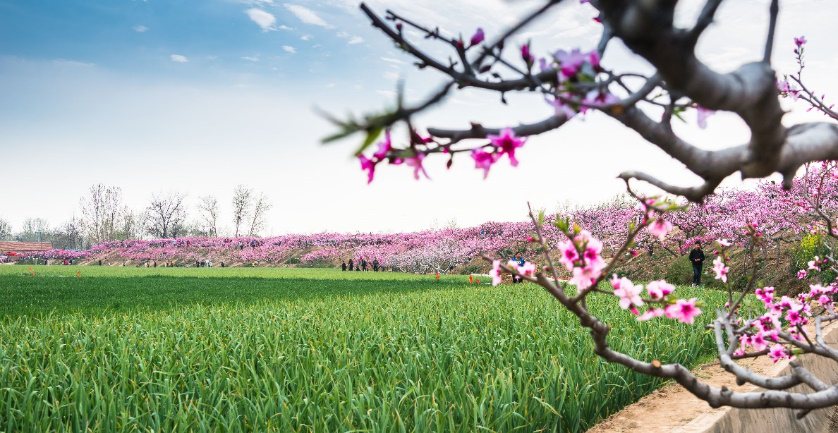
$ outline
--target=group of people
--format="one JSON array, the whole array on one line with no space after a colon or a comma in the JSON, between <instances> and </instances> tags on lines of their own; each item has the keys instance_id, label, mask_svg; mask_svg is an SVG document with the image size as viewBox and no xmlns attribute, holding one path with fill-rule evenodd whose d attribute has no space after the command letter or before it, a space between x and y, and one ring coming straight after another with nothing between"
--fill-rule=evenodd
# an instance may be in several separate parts
<instances>
[{"instance_id":1,"label":"group of people","mask_svg":"<svg viewBox=\"0 0 838 433\"><path fill-rule=\"evenodd\" d=\"M348 265L346 261L342 261L341 268L342 271L371 271L378 272L380 268L383 272L383 268L381 268L378 259L374 259L371 263L366 260L366 258L362 258L357 261L349 258Z\"/></svg>"}]
</instances>

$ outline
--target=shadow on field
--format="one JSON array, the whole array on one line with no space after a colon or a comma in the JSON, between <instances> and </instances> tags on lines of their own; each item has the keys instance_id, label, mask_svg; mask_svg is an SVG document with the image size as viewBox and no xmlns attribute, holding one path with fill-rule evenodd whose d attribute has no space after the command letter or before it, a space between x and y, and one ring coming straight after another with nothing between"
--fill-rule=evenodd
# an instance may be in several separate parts
<instances>
[{"instance_id":1,"label":"shadow on field","mask_svg":"<svg viewBox=\"0 0 838 433\"><path fill-rule=\"evenodd\" d=\"M79 312L104 315L130 311L155 311L191 305L249 304L344 296L362 299L367 296L402 294L411 292L465 288L466 284L442 281L424 280L345 279L329 279L238 277L173 277L156 275L130 278L118 277L75 278L57 277L38 277L0 276L0 316L15 317L24 315L37 316L53 313L66 313Z\"/></svg>"}]
</instances>

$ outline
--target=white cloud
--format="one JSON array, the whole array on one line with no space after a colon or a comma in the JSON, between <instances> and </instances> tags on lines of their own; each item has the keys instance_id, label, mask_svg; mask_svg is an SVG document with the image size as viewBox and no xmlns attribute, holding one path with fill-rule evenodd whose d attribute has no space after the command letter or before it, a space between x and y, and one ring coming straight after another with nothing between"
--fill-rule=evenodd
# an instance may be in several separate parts
<instances>
[{"instance_id":1,"label":"white cloud","mask_svg":"<svg viewBox=\"0 0 838 433\"><path fill-rule=\"evenodd\" d=\"M312 36L307 34L301 36L300 39L304 41L308 41L312 39Z\"/></svg>"},{"instance_id":2,"label":"white cloud","mask_svg":"<svg viewBox=\"0 0 838 433\"><path fill-rule=\"evenodd\" d=\"M282 48L285 51L289 53L295 54L297 52L295 48L292 46L287 45L283 45Z\"/></svg>"},{"instance_id":3,"label":"white cloud","mask_svg":"<svg viewBox=\"0 0 838 433\"><path fill-rule=\"evenodd\" d=\"M319 26L330 29L335 27L326 22L313 11L303 6L291 4L284 4L285 8L288 10L304 23Z\"/></svg>"},{"instance_id":4,"label":"white cloud","mask_svg":"<svg viewBox=\"0 0 838 433\"><path fill-rule=\"evenodd\" d=\"M242 56L241 59L244 60L253 62L257 62L259 61L259 57L257 56Z\"/></svg>"},{"instance_id":5,"label":"white cloud","mask_svg":"<svg viewBox=\"0 0 838 433\"><path fill-rule=\"evenodd\" d=\"M142 33L146 32L150 29L149 28L143 25L137 25L133 27L133 29L135 32Z\"/></svg>"},{"instance_id":6,"label":"white cloud","mask_svg":"<svg viewBox=\"0 0 838 433\"><path fill-rule=\"evenodd\" d=\"M187 63L188 61L187 57L177 54L172 54L171 56L170 54L170 59L172 62L179 63Z\"/></svg>"},{"instance_id":7,"label":"white cloud","mask_svg":"<svg viewBox=\"0 0 838 433\"><path fill-rule=\"evenodd\" d=\"M275 16L270 13L260 9L256 8L252 8L245 11L249 18L262 28L263 31L275 30L276 19Z\"/></svg>"},{"instance_id":8,"label":"white cloud","mask_svg":"<svg viewBox=\"0 0 838 433\"><path fill-rule=\"evenodd\" d=\"M350 34L344 31L341 31L336 34L337 37L342 38L347 38L351 35Z\"/></svg>"},{"instance_id":9,"label":"white cloud","mask_svg":"<svg viewBox=\"0 0 838 433\"><path fill-rule=\"evenodd\" d=\"M398 59L386 57L380 57L380 60L390 63L398 65L404 65L408 63L406 62Z\"/></svg>"},{"instance_id":10,"label":"white cloud","mask_svg":"<svg viewBox=\"0 0 838 433\"><path fill-rule=\"evenodd\" d=\"M358 36L353 36L348 42L348 44L352 45L353 44L358 44L364 42L364 40L362 37Z\"/></svg>"}]
</instances>

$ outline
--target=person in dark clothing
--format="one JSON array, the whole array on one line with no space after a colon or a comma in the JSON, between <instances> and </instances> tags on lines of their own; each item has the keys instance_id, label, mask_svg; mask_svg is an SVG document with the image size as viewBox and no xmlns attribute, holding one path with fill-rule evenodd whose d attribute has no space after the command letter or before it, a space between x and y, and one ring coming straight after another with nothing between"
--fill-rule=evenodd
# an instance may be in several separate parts
<instances>
[{"instance_id":1,"label":"person in dark clothing","mask_svg":"<svg viewBox=\"0 0 838 433\"><path fill-rule=\"evenodd\" d=\"M379 263L377 259L374 259L373 263L372 264L374 272L378 272L379 268Z\"/></svg>"},{"instance_id":2,"label":"person in dark clothing","mask_svg":"<svg viewBox=\"0 0 838 433\"><path fill-rule=\"evenodd\" d=\"M354 269L354 263L353 259L350 259L348 262L348 269L349 271L353 271Z\"/></svg>"},{"instance_id":3,"label":"person in dark clothing","mask_svg":"<svg viewBox=\"0 0 838 433\"><path fill-rule=\"evenodd\" d=\"M366 259L364 258L362 258L361 265L363 271L367 271L368 269L368 264Z\"/></svg>"},{"instance_id":4,"label":"person in dark clothing","mask_svg":"<svg viewBox=\"0 0 838 433\"><path fill-rule=\"evenodd\" d=\"M346 271L347 269L347 265L345 261L343 261L341 265L341 269L342 271Z\"/></svg>"},{"instance_id":5,"label":"person in dark clothing","mask_svg":"<svg viewBox=\"0 0 838 433\"><path fill-rule=\"evenodd\" d=\"M523 266L525 264L525 260L523 258L521 252L517 253L514 259L513 259L519 266ZM523 281L522 277L521 277L517 275L513 275L512 277L513 283L522 283Z\"/></svg>"},{"instance_id":6,"label":"person in dark clothing","mask_svg":"<svg viewBox=\"0 0 838 433\"><path fill-rule=\"evenodd\" d=\"M689 255L689 259L692 265L693 269L693 286L697 286L701 284L701 278L703 263L705 256L701 246L700 242L696 242L694 247L691 251Z\"/></svg>"}]
</instances>

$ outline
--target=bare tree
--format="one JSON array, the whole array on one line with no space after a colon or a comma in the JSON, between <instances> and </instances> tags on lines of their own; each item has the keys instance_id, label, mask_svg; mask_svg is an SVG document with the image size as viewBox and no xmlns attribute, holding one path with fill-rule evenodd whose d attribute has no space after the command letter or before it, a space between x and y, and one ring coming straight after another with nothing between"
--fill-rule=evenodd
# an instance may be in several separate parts
<instances>
[{"instance_id":1,"label":"bare tree","mask_svg":"<svg viewBox=\"0 0 838 433\"><path fill-rule=\"evenodd\" d=\"M250 228L247 236L258 236L259 231L263 230L266 222L267 212L271 209L272 205L264 194L260 194L259 196L255 197L252 208L250 222Z\"/></svg>"},{"instance_id":2,"label":"bare tree","mask_svg":"<svg viewBox=\"0 0 838 433\"><path fill-rule=\"evenodd\" d=\"M253 190L243 185L239 185L235 188L232 202L233 206L233 220L235 231L235 236L238 237L245 222L249 218L251 209L251 204L253 201Z\"/></svg>"},{"instance_id":3,"label":"bare tree","mask_svg":"<svg viewBox=\"0 0 838 433\"><path fill-rule=\"evenodd\" d=\"M425 25L388 10L383 18L362 3L361 8L374 26L412 58L420 69L435 70L446 76L446 83L418 104L407 106L400 94L393 110L357 119L332 119L341 130L324 141L339 139L358 132L366 135L358 156L371 181L377 164L384 161L412 166L418 179L424 157L435 154L449 158L469 153L480 168L487 170L506 153L512 160L515 148L524 145L520 138L559 129L580 111L595 110L607 115L669 155L703 180L696 187L668 184L647 173L632 171L621 173L628 192L645 205L648 217L630 229L625 243L608 263L598 261L596 270L584 259L566 263L575 271L592 272L591 277L581 277L577 292L568 292L560 281L541 228L544 214L531 215L547 266L514 268L493 260L493 271L516 273L544 288L590 331L596 354L610 362L620 364L639 373L674 380L713 407L725 405L742 408L782 407L800 409L799 418L815 409L838 404L838 385L829 385L795 361L789 374L775 378L759 375L735 362L739 359L769 354L768 349L741 354L736 342L756 336L757 319L740 317L738 307L755 286L753 273L741 294L734 296L728 284L729 304L716 312L711 328L715 335L720 363L741 384L750 383L766 389L758 392L738 392L710 386L681 365L637 359L612 348L607 341L612 326L589 312L586 301L587 296L618 295L616 282L613 289L600 285L627 251L639 231L659 221L672 207L636 195L628 185L635 179L698 203L714 191L721 181L738 171L742 178L761 178L780 172L785 189L791 187L798 170L807 162L838 159L838 123L813 122L784 126L780 95L795 94L830 118L838 120L838 115L801 82L799 73L788 78L803 88L794 90L785 79L780 89L771 61L780 0L771 0L762 59L728 73L719 73L696 57L695 47L702 34L708 29L722 0L706 0L696 22L687 29L674 26L677 0L590 0L576 7L593 7L601 13L602 33L597 49L590 53L557 51L537 65L529 42L510 54L511 38L532 22L549 14L562 0L548 0L488 44L481 29L468 41L446 36L434 25ZM486 127L476 122L463 129L426 128L431 137L420 137L415 128L414 116L435 106L458 90L469 87L497 92L504 103L506 93L530 93L546 98L556 112L541 121L508 128ZM749 142L719 150L705 150L675 133L671 125L672 119L693 108L701 117L711 111L727 111L741 118L750 133ZM767 322L777 345L772 347L772 356L787 356L793 351L838 360L838 351L824 341L822 327L838 318L832 310L814 312L814 330L798 327L787 331ZM609 43L617 39L656 70L649 75L611 70L599 63ZM377 152L368 158L361 153L382 133L398 123L406 125L406 146L392 146L389 135ZM585 255L589 238L564 222L557 226L569 240L567 254ZM440 59L419 48L415 39L436 40L453 53ZM752 230L753 240L747 254L752 254L760 236ZM811 393L788 390L797 385L808 387ZM767 289L758 294L768 303L772 298ZM661 299L644 299L648 304L661 305ZM723 249L717 266L725 266ZM662 314L662 307L646 313ZM796 40L799 51L806 40Z\"/></svg>"},{"instance_id":4,"label":"bare tree","mask_svg":"<svg viewBox=\"0 0 838 433\"><path fill-rule=\"evenodd\" d=\"M199 223L202 227L202 230L209 236L214 237L218 237L217 223L219 214L218 203L217 199L212 196L208 195L200 198L198 207L201 220Z\"/></svg>"},{"instance_id":5,"label":"bare tree","mask_svg":"<svg viewBox=\"0 0 838 433\"><path fill-rule=\"evenodd\" d=\"M186 216L184 204L184 195L179 193L170 193L166 195L158 194L153 195L150 203L146 209L144 219L146 232L150 235L157 238L172 238L177 237L181 233Z\"/></svg>"},{"instance_id":6,"label":"bare tree","mask_svg":"<svg viewBox=\"0 0 838 433\"><path fill-rule=\"evenodd\" d=\"M27 218L22 225L22 230L13 237L18 241L28 242L45 241L49 232L49 224L45 219L39 218Z\"/></svg>"},{"instance_id":7,"label":"bare tree","mask_svg":"<svg viewBox=\"0 0 838 433\"><path fill-rule=\"evenodd\" d=\"M50 238L53 244L53 248L69 250L80 250L84 249L86 245L83 230L82 221L74 216L56 230L50 233Z\"/></svg>"},{"instance_id":8,"label":"bare tree","mask_svg":"<svg viewBox=\"0 0 838 433\"><path fill-rule=\"evenodd\" d=\"M12 227L10 223L3 219L0 219L0 240L10 240L12 237Z\"/></svg>"},{"instance_id":9,"label":"bare tree","mask_svg":"<svg viewBox=\"0 0 838 433\"><path fill-rule=\"evenodd\" d=\"M126 205L120 213L119 223L116 235L116 240L123 240L136 239L140 238L142 230L141 222L141 218L130 209Z\"/></svg>"},{"instance_id":10,"label":"bare tree","mask_svg":"<svg viewBox=\"0 0 838 433\"><path fill-rule=\"evenodd\" d=\"M96 184L90 188L88 196L81 199L82 218L85 235L91 244L96 244L111 241L116 239L122 208L122 193L121 188L102 184Z\"/></svg>"}]
</instances>

